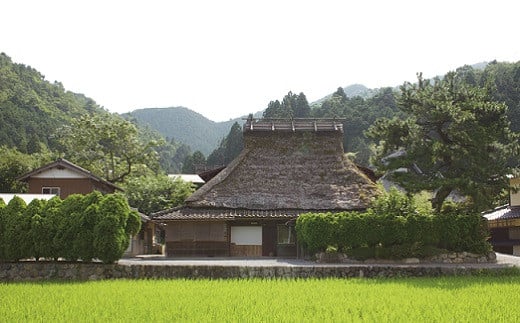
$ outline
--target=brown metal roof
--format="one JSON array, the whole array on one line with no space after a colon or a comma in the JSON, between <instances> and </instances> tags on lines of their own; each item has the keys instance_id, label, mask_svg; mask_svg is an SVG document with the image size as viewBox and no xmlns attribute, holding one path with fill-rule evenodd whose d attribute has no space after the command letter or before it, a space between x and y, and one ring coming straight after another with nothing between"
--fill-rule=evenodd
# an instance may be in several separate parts
<instances>
[{"instance_id":1,"label":"brown metal roof","mask_svg":"<svg viewBox=\"0 0 520 323\"><path fill-rule=\"evenodd\" d=\"M56 167L63 167L84 175L86 177L103 184L116 190L123 191L123 189L110 182L103 179L95 175L89 171L69 161L62 158L58 158L57 160L53 162L36 169L16 179L22 181L27 181L31 177Z\"/></svg>"}]
</instances>

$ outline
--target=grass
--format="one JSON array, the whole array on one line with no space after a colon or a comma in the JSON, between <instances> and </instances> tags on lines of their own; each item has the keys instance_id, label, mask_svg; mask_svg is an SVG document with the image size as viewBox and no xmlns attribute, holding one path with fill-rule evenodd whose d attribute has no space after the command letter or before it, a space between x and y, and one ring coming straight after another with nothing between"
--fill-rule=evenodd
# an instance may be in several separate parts
<instances>
[{"instance_id":1,"label":"grass","mask_svg":"<svg viewBox=\"0 0 520 323\"><path fill-rule=\"evenodd\" d=\"M389 322L417 321L424 322L514 322L520 320L520 312L515 306L520 303L520 276L503 276L499 277L464 277L385 279L374 279L242 280L122 280L83 282L0 283L0 322L141 322L166 321L185 322L348 322L352 321Z\"/></svg>"}]
</instances>

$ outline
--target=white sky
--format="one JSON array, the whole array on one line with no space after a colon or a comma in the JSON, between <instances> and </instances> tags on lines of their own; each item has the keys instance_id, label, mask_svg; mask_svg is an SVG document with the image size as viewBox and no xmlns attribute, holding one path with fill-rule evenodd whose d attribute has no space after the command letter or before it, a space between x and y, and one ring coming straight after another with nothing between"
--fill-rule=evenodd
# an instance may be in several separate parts
<instances>
[{"instance_id":1,"label":"white sky","mask_svg":"<svg viewBox=\"0 0 520 323\"><path fill-rule=\"evenodd\" d=\"M494 60L513 62L520 60L520 3L516 0L471 1L443 0L430 1L380 0L339 1L319 0L206 1L188 0L179 1L53 0L3 0L1 5L0 32L0 52L4 52L16 62L31 66L39 71L50 81L61 81L67 90L83 93L112 112L124 113L141 108L184 106L200 113L212 120L221 121L265 109L270 100L281 99L289 91L304 92L310 103L333 92L340 86L361 83L371 88L400 85L405 81L415 81L417 71L428 77L443 74L462 65Z\"/></svg>"}]
</instances>

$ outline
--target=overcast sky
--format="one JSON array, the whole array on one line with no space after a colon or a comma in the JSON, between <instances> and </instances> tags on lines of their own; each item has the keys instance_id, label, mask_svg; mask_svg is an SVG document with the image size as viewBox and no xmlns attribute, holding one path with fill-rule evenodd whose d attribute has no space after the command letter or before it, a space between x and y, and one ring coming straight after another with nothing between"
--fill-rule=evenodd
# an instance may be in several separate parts
<instances>
[{"instance_id":1,"label":"overcast sky","mask_svg":"<svg viewBox=\"0 0 520 323\"><path fill-rule=\"evenodd\" d=\"M294 1L280 0L244 1L212 0L154 1L77 0L73 1L39 0L4 0L1 5L0 32L0 52L4 52L16 62L31 66L39 71L50 81L61 81L67 90L85 94L110 111L122 113L141 108L184 106L200 113L212 120L221 121L265 109L270 100L281 99L288 91L303 92L311 102L333 92L340 86L360 83L372 88L401 85L404 81L415 81L417 71L428 77L443 74L462 65L494 60L513 62L520 60L520 4L517 0L469 1L446 0L426 1L383 0L337 1Z\"/></svg>"}]
</instances>

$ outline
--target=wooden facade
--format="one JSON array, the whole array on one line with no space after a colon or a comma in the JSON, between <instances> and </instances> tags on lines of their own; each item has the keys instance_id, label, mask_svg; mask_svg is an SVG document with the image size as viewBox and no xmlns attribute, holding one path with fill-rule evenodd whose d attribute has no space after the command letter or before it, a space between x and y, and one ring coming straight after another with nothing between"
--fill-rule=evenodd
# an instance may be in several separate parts
<instances>
[{"instance_id":1,"label":"wooden facade","mask_svg":"<svg viewBox=\"0 0 520 323\"><path fill-rule=\"evenodd\" d=\"M296 242L294 228L287 225L287 220L258 220L240 221L232 220L230 221L179 221L167 222L165 231L167 239L165 254L170 257L182 257L189 256L214 257L218 256L231 257L296 257ZM284 239L288 234L280 235L279 231L290 232L291 239Z\"/></svg>"}]
</instances>

